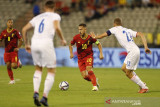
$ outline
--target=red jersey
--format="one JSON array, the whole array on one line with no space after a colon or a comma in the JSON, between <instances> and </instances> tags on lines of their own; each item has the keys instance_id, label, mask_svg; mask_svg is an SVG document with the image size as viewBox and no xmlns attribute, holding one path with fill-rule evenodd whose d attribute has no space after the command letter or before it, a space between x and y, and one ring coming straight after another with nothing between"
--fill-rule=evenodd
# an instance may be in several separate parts
<instances>
[{"instance_id":1,"label":"red jersey","mask_svg":"<svg viewBox=\"0 0 160 107\"><path fill-rule=\"evenodd\" d=\"M74 45L76 42L78 57L78 59L81 59L88 56L93 56L92 44L96 42L97 40L93 38L89 35L88 36L86 39L82 39L80 35L81 34L78 34L74 36L72 42L71 40L71 44Z\"/></svg>"},{"instance_id":2,"label":"red jersey","mask_svg":"<svg viewBox=\"0 0 160 107\"><path fill-rule=\"evenodd\" d=\"M15 47L16 49L18 46L18 39L21 39L22 38L19 32L15 29L11 30L13 31L8 32L7 29L5 30L3 30L0 35L0 40L3 40L4 38L5 44L5 52L13 52Z\"/></svg>"}]
</instances>

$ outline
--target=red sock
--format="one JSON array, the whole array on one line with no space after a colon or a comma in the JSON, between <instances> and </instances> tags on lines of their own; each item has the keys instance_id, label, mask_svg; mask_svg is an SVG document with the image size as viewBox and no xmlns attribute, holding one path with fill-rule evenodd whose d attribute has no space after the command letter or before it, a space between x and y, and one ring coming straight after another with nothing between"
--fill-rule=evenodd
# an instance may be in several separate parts
<instances>
[{"instance_id":1,"label":"red sock","mask_svg":"<svg viewBox=\"0 0 160 107\"><path fill-rule=\"evenodd\" d=\"M9 77L10 77L10 80L14 80L12 69L7 69Z\"/></svg>"},{"instance_id":2,"label":"red sock","mask_svg":"<svg viewBox=\"0 0 160 107\"><path fill-rule=\"evenodd\" d=\"M96 86L97 85L96 80L96 78L93 72L94 71L89 71L88 74L90 76L93 86Z\"/></svg>"},{"instance_id":3,"label":"red sock","mask_svg":"<svg viewBox=\"0 0 160 107\"><path fill-rule=\"evenodd\" d=\"M91 81L91 79L89 75L83 78L86 79L84 80Z\"/></svg>"}]
</instances>

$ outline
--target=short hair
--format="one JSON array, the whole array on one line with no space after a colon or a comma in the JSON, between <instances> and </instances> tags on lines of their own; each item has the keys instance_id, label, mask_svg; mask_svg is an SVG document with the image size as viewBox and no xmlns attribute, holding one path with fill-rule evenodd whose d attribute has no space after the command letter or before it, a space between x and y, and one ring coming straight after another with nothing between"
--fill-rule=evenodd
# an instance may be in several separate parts
<instances>
[{"instance_id":1,"label":"short hair","mask_svg":"<svg viewBox=\"0 0 160 107\"><path fill-rule=\"evenodd\" d=\"M10 18L10 19L7 20L7 22L11 20L13 21L14 20Z\"/></svg>"},{"instance_id":2,"label":"short hair","mask_svg":"<svg viewBox=\"0 0 160 107\"><path fill-rule=\"evenodd\" d=\"M54 1L50 0L46 2L45 5L47 8L53 9L55 4Z\"/></svg>"},{"instance_id":3,"label":"short hair","mask_svg":"<svg viewBox=\"0 0 160 107\"><path fill-rule=\"evenodd\" d=\"M79 24L79 26L87 27L87 25L83 23Z\"/></svg>"},{"instance_id":4,"label":"short hair","mask_svg":"<svg viewBox=\"0 0 160 107\"><path fill-rule=\"evenodd\" d=\"M122 25L122 22L120 18L115 18L114 21L114 23L118 25Z\"/></svg>"}]
</instances>

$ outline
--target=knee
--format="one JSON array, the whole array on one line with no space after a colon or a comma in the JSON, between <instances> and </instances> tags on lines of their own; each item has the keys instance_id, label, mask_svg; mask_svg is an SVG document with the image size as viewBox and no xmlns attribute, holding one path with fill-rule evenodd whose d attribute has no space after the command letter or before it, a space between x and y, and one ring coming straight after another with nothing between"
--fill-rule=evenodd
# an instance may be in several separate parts
<instances>
[{"instance_id":1,"label":"knee","mask_svg":"<svg viewBox=\"0 0 160 107\"><path fill-rule=\"evenodd\" d=\"M127 70L126 75L128 78L132 78L132 76L133 76L131 71L128 71Z\"/></svg>"},{"instance_id":2,"label":"knee","mask_svg":"<svg viewBox=\"0 0 160 107\"><path fill-rule=\"evenodd\" d=\"M87 77L87 75L83 74L82 76L85 80Z\"/></svg>"},{"instance_id":3,"label":"knee","mask_svg":"<svg viewBox=\"0 0 160 107\"><path fill-rule=\"evenodd\" d=\"M122 67L121 70L125 72L126 68L124 67Z\"/></svg>"},{"instance_id":4,"label":"knee","mask_svg":"<svg viewBox=\"0 0 160 107\"><path fill-rule=\"evenodd\" d=\"M11 64L11 66L13 69L17 69L18 68L17 64Z\"/></svg>"},{"instance_id":5,"label":"knee","mask_svg":"<svg viewBox=\"0 0 160 107\"><path fill-rule=\"evenodd\" d=\"M92 71L92 67L87 67L86 70L88 71Z\"/></svg>"}]
</instances>

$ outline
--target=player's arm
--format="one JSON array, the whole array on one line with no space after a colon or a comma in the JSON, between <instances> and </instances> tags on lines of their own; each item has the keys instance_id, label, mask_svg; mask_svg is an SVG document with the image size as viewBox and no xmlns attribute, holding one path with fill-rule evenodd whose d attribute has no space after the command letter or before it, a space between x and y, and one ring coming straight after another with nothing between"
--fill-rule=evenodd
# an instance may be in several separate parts
<instances>
[{"instance_id":1,"label":"player's arm","mask_svg":"<svg viewBox=\"0 0 160 107\"><path fill-rule=\"evenodd\" d=\"M104 58L103 56L102 45L101 44L98 40L95 42L97 45L100 53L99 58L102 60Z\"/></svg>"},{"instance_id":2,"label":"player's arm","mask_svg":"<svg viewBox=\"0 0 160 107\"><path fill-rule=\"evenodd\" d=\"M61 40L63 45L65 46L66 45L66 41L62 33L61 26L60 28L60 23L57 19L55 22L54 20L54 25L56 32L60 38Z\"/></svg>"},{"instance_id":3,"label":"player's arm","mask_svg":"<svg viewBox=\"0 0 160 107\"><path fill-rule=\"evenodd\" d=\"M109 35L105 32L101 34L96 36L94 32L89 33L91 34L92 38L99 39L101 39Z\"/></svg>"},{"instance_id":4,"label":"player's arm","mask_svg":"<svg viewBox=\"0 0 160 107\"><path fill-rule=\"evenodd\" d=\"M13 49L15 50L14 51L18 52L20 47L22 46L23 40L22 38L18 40L18 47Z\"/></svg>"},{"instance_id":5,"label":"player's arm","mask_svg":"<svg viewBox=\"0 0 160 107\"><path fill-rule=\"evenodd\" d=\"M3 38L2 34L3 35L1 32L0 37L0 42L2 42Z\"/></svg>"},{"instance_id":6,"label":"player's arm","mask_svg":"<svg viewBox=\"0 0 160 107\"><path fill-rule=\"evenodd\" d=\"M151 52L149 48L148 47L146 39L144 35L142 34L144 33L138 32L137 31L137 36L140 36L144 46L145 50L145 51L148 55L149 52L151 55Z\"/></svg>"},{"instance_id":7,"label":"player's arm","mask_svg":"<svg viewBox=\"0 0 160 107\"><path fill-rule=\"evenodd\" d=\"M25 25L22 30L22 34L24 41L26 51L30 53L31 51L30 45L28 44L27 31L32 28L32 27L31 23L29 23Z\"/></svg>"},{"instance_id":8,"label":"player's arm","mask_svg":"<svg viewBox=\"0 0 160 107\"><path fill-rule=\"evenodd\" d=\"M69 46L70 55L70 59L72 59L74 57L73 52L73 45L71 43Z\"/></svg>"}]
</instances>

